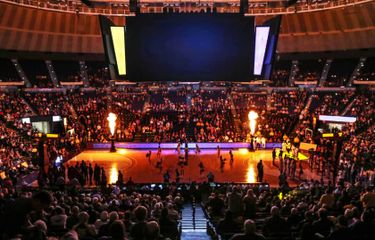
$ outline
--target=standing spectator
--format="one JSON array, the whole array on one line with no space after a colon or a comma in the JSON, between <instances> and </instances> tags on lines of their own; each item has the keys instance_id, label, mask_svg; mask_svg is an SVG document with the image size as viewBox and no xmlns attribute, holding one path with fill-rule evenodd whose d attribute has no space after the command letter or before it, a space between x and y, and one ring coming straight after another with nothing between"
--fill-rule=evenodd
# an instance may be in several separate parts
<instances>
[{"instance_id":1,"label":"standing spectator","mask_svg":"<svg viewBox=\"0 0 375 240\"><path fill-rule=\"evenodd\" d=\"M244 205L244 217L247 219L254 219L256 214L256 202L257 200L255 195L252 189L248 189L247 193L243 199Z\"/></svg>"},{"instance_id":2,"label":"standing spectator","mask_svg":"<svg viewBox=\"0 0 375 240\"><path fill-rule=\"evenodd\" d=\"M232 191L230 194L229 192L227 197L228 201L228 210L232 212L234 217L241 216L243 213L243 204L242 195L238 186L233 186Z\"/></svg>"},{"instance_id":3,"label":"standing spectator","mask_svg":"<svg viewBox=\"0 0 375 240\"><path fill-rule=\"evenodd\" d=\"M259 182L263 182L263 173L264 175L263 169L263 165L262 160L260 160L257 165L258 174L257 177L257 181Z\"/></svg>"}]
</instances>

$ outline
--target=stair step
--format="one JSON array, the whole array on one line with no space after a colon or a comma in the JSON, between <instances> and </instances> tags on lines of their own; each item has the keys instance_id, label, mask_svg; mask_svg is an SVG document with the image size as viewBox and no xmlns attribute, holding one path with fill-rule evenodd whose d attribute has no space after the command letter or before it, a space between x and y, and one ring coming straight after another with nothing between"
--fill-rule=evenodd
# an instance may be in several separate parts
<instances>
[{"instance_id":1,"label":"stair step","mask_svg":"<svg viewBox=\"0 0 375 240\"><path fill-rule=\"evenodd\" d=\"M181 239L188 240L207 240L211 239L209 235L207 233L207 220L205 215L200 204L196 204L194 210L192 205L188 204L185 204L181 214L182 215L181 224Z\"/></svg>"}]
</instances>

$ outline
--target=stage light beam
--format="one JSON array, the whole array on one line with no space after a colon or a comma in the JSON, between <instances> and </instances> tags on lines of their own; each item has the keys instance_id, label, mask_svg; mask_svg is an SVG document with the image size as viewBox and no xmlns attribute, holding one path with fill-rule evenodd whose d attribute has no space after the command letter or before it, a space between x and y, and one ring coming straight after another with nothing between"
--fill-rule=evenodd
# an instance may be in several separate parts
<instances>
[{"instance_id":1,"label":"stage light beam","mask_svg":"<svg viewBox=\"0 0 375 240\"><path fill-rule=\"evenodd\" d=\"M246 182L249 183L255 183L256 181L256 177L255 170L253 164L249 164L248 169L247 167L246 178Z\"/></svg>"},{"instance_id":2,"label":"stage light beam","mask_svg":"<svg viewBox=\"0 0 375 240\"><path fill-rule=\"evenodd\" d=\"M250 111L248 114L248 115L250 130L251 135L254 135L256 128L257 121L255 120L258 118L258 114L254 111Z\"/></svg>"},{"instance_id":3,"label":"stage light beam","mask_svg":"<svg viewBox=\"0 0 375 240\"><path fill-rule=\"evenodd\" d=\"M115 184L118 180L118 170L117 163L113 163L110 169L109 182L111 184Z\"/></svg>"}]
</instances>

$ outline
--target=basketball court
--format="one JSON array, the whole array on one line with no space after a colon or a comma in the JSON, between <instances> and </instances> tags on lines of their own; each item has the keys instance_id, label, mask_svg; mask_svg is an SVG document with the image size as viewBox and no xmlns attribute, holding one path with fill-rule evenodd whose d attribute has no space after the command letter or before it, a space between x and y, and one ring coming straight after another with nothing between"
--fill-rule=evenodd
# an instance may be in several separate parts
<instances>
[{"instance_id":1,"label":"basketball court","mask_svg":"<svg viewBox=\"0 0 375 240\"><path fill-rule=\"evenodd\" d=\"M259 150L252 152L245 149L232 150L234 157L234 161L230 165L230 159L229 150L221 150L222 157L227 159L222 169L216 150L204 149L197 155L194 150L190 150L188 160L188 165L184 166L184 174L180 177L180 182L188 183L192 181L200 182L207 181L207 173L212 172L215 177L215 182L255 183L257 178L257 164L262 158L264 169L264 182L268 182L272 186L278 186L279 168L272 165L272 150ZM175 170L180 168L178 165L178 155L176 150L162 150L161 154L163 161L161 170L156 168L157 156L157 150L151 150L151 157L150 162L146 156L148 150L120 149L118 148L116 153L110 153L109 150L87 150L76 156L66 163L68 165L74 165L83 160L93 165L97 164L105 169L109 183L116 183L119 169L123 173L125 182L130 176L137 183L163 182L163 175L168 169L171 176L171 181L175 181ZM307 162L303 160L304 179L321 179L316 173L311 173ZM201 175L199 165L201 161L204 166L205 170ZM290 185L296 185L299 181L293 181L289 180ZM278 159L276 163L278 166Z\"/></svg>"}]
</instances>

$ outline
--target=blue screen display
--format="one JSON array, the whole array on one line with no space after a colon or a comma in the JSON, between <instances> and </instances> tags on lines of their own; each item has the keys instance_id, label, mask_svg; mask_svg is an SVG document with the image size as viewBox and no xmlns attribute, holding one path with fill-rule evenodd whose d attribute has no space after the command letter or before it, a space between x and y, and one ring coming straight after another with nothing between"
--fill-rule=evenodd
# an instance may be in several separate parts
<instances>
[{"instance_id":1,"label":"blue screen display","mask_svg":"<svg viewBox=\"0 0 375 240\"><path fill-rule=\"evenodd\" d=\"M252 74L253 64L253 18L237 14L222 14L191 13L187 14L144 14L126 18L126 47L127 79L134 81L247 81Z\"/></svg>"}]
</instances>

